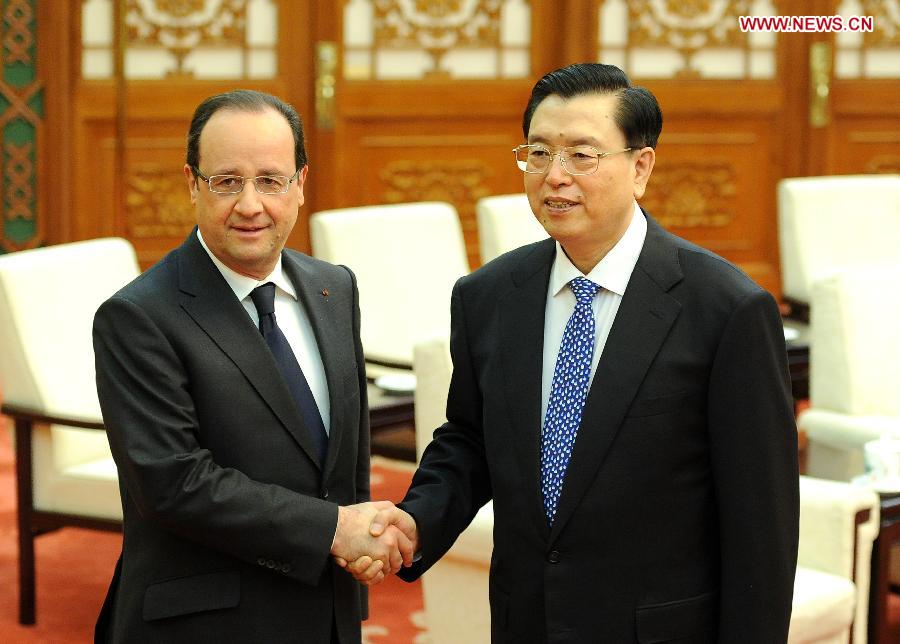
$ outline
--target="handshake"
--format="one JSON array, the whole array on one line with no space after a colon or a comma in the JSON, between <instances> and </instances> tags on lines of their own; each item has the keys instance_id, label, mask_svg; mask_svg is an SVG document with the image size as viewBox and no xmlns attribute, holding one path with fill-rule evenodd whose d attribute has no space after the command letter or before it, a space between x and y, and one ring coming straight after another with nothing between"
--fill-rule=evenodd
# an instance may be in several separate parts
<instances>
[{"instance_id":1,"label":"handshake","mask_svg":"<svg viewBox=\"0 0 900 644\"><path fill-rule=\"evenodd\" d=\"M337 528L332 546L331 553L338 565L350 572L357 581L368 586L378 584L390 574L396 573L403 567L411 567L418 544L417 525L412 517L389 501L379 501L339 507Z\"/></svg>"}]
</instances>

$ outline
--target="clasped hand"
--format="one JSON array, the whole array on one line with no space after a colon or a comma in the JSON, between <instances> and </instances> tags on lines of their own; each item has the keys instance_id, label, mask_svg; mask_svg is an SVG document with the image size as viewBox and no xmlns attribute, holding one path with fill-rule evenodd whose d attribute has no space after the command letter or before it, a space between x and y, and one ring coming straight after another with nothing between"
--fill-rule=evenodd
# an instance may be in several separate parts
<instances>
[{"instance_id":1,"label":"clasped hand","mask_svg":"<svg viewBox=\"0 0 900 644\"><path fill-rule=\"evenodd\" d=\"M418 540L416 525L412 517L389 501L379 501L339 507L337 530L331 552L338 564L352 574L356 580L365 585L374 585L384 580L386 576L397 572L403 567L411 567Z\"/></svg>"}]
</instances>

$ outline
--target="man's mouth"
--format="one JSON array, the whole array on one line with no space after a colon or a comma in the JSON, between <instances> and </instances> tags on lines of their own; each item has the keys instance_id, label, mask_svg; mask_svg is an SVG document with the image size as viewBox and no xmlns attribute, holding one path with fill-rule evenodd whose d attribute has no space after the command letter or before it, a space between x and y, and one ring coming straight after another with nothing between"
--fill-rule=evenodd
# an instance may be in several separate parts
<instances>
[{"instance_id":1,"label":"man's mouth","mask_svg":"<svg viewBox=\"0 0 900 644\"><path fill-rule=\"evenodd\" d=\"M233 226L232 228L239 233L245 233L250 234L265 230L268 226L248 226Z\"/></svg>"},{"instance_id":2,"label":"man's mouth","mask_svg":"<svg viewBox=\"0 0 900 644\"><path fill-rule=\"evenodd\" d=\"M577 202L566 199L557 197L549 197L544 200L544 204L551 210L566 210L579 204Z\"/></svg>"}]
</instances>

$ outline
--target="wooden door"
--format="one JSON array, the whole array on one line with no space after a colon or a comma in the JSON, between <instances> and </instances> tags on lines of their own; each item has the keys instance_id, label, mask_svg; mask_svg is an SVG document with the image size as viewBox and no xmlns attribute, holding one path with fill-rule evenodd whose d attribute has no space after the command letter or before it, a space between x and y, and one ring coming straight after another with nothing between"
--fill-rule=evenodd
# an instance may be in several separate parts
<instances>
[{"instance_id":1,"label":"wooden door","mask_svg":"<svg viewBox=\"0 0 900 644\"><path fill-rule=\"evenodd\" d=\"M70 26L73 30L69 123L72 129L70 158L60 160L69 169L71 202L65 231L52 242L112 235L127 237L135 246L142 267L150 265L181 242L196 222L182 170L185 159L186 135L194 108L206 97L236 88L258 89L283 97L304 114L311 109L311 45L313 36L307 28L311 21L312 3L283 0L165 3L143 0L83 0L72 13ZM307 227L297 226L288 243L294 247L308 248Z\"/></svg>"},{"instance_id":2,"label":"wooden door","mask_svg":"<svg viewBox=\"0 0 900 644\"><path fill-rule=\"evenodd\" d=\"M808 104L809 150L801 175L900 173L900 75L900 3L893 1L830 0L821 3L824 15L841 16L849 31L815 34L809 44L805 84Z\"/></svg>"},{"instance_id":3,"label":"wooden door","mask_svg":"<svg viewBox=\"0 0 900 644\"><path fill-rule=\"evenodd\" d=\"M739 264L751 277L772 292L780 291L775 219L775 185L785 161L783 131L790 129L785 108L787 103L783 73L789 66L789 49L776 34L748 34L741 31L738 19L744 14L779 12L771 2L682 3L676 2L601 0L586 2L582 56L622 66L636 84L647 86L658 97L664 116L664 127L657 150L657 162L642 203L664 227Z\"/></svg>"},{"instance_id":4,"label":"wooden door","mask_svg":"<svg viewBox=\"0 0 900 644\"><path fill-rule=\"evenodd\" d=\"M315 192L338 206L432 199L451 201L459 211L473 268L479 265L474 204L480 196L522 191L522 178L512 165L509 150L521 141L521 115L533 82L546 71L569 63L594 60L616 63L657 94L666 117L658 164L643 203L665 226L739 263L754 279L777 293L779 281L774 186L787 161L778 132L787 125L785 89L779 72L787 68L787 51L772 34L747 37L738 30L738 17L759 8L746 1L691 4L645 0L562 0L558 2L499 1L410 3L399 0L347 0L323 11L317 33L329 35L333 73L326 131L319 130L318 148L329 150L326 175L319 174ZM472 66L478 55L478 50L487 62ZM519 65L503 66L518 55ZM468 62L457 70L454 61Z\"/></svg>"},{"instance_id":5,"label":"wooden door","mask_svg":"<svg viewBox=\"0 0 900 644\"><path fill-rule=\"evenodd\" d=\"M317 60L322 74L334 81L328 97L317 104L316 146L318 157L309 173L319 202L341 207L370 204L436 200L452 202L460 215L471 267L480 265L474 203L482 196L523 191L521 174L515 167L511 150L522 141L521 116L535 78L562 63L562 53L552 46L560 20L555 8L568 3L529 2L524 0L413 3L400 0L349 0L319 5ZM533 46L548 41L548 47Z\"/></svg>"}]
</instances>

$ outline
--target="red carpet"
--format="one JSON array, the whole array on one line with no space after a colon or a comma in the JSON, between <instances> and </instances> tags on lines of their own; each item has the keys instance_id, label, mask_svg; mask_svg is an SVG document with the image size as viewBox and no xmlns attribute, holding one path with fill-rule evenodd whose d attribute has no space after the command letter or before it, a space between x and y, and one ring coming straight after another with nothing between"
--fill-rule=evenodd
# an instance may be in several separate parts
<instances>
[{"instance_id":1,"label":"red carpet","mask_svg":"<svg viewBox=\"0 0 900 644\"><path fill-rule=\"evenodd\" d=\"M36 542L38 595L37 599L38 623L31 627L20 626L17 621L18 610L17 541L15 518L14 467L9 435L0 416L0 589L0 642L34 642L60 644L90 642L94 621L104 596L120 549L121 537L117 534L70 528L39 537ZM370 591L370 619L363 624L364 644L427 644L428 638L424 623L423 604L420 583L407 584L392 577ZM375 458L373 462L372 498L399 501L406 489L411 475L410 464ZM892 633L900 643L900 595L890 597Z\"/></svg>"},{"instance_id":2,"label":"red carpet","mask_svg":"<svg viewBox=\"0 0 900 644\"><path fill-rule=\"evenodd\" d=\"M94 622L106 592L121 545L121 536L114 533L68 528L40 537L36 540L37 575L37 625L25 628L17 623L18 605L17 538L15 512L14 464L5 419L0 418L0 589L0 643L34 642L60 644L91 642ZM363 640L368 644L420 644L425 642L422 593L419 583L409 584L391 578L370 591L370 619L363 623ZM375 459L373 463L372 491L374 498L399 501L408 486L411 472L408 465Z\"/></svg>"}]
</instances>

